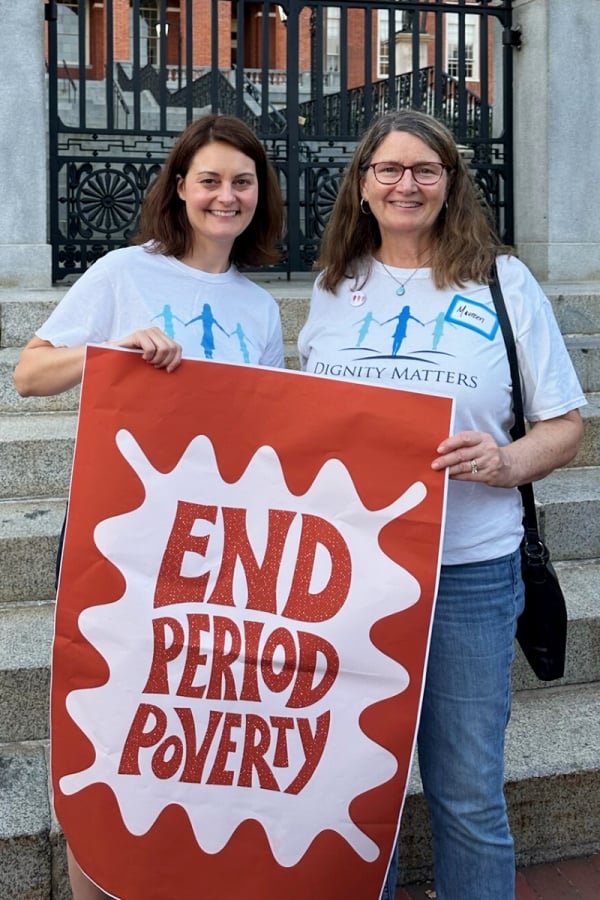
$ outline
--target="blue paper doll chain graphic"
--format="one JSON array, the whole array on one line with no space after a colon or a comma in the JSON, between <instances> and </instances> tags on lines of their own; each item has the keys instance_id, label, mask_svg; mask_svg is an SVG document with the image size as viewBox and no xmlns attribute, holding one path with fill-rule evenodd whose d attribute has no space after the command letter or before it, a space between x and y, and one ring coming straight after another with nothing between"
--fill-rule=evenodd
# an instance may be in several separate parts
<instances>
[{"instance_id":1,"label":"blue paper doll chain graphic","mask_svg":"<svg viewBox=\"0 0 600 900\"><path fill-rule=\"evenodd\" d=\"M444 335L444 330L447 325L446 312L442 311L435 318L425 322L414 315L409 305L405 304L399 309L398 313L383 321L377 320L372 312L368 312L361 318L353 323L353 327L359 327L355 346L342 348L349 351L360 349L366 354L360 359L382 359L419 358L423 361L431 362L433 357L439 355L447 357L453 355L437 349ZM435 324L431 336L431 348L424 347L418 351L414 351L405 357L400 352L411 328L424 328L431 324ZM373 342L378 344L382 337L386 343L391 342L390 352L364 345L369 336ZM386 327L395 322L391 335Z\"/></svg>"},{"instance_id":2,"label":"blue paper doll chain graphic","mask_svg":"<svg viewBox=\"0 0 600 900\"><path fill-rule=\"evenodd\" d=\"M214 359L216 349L214 329L218 329L228 339L235 336L238 340L240 356L247 365L251 362L249 347L252 343L244 331L242 323L238 322L232 331L228 331L216 318L209 303L204 303L200 314L186 321L174 314L170 304L165 304L160 313L153 317L151 321L160 320L165 334L172 339L176 339L175 328L175 321L187 328L195 323L200 323L200 343L205 359Z\"/></svg>"}]
</instances>

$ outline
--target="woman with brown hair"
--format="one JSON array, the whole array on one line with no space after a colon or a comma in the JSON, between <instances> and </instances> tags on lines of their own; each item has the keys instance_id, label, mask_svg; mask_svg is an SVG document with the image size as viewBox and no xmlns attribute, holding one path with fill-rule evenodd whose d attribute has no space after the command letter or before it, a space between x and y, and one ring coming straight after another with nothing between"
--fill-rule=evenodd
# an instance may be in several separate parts
<instances>
[{"instance_id":1,"label":"woman with brown hair","mask_svg":"<svg viewBox=\"0 0 600 900\"><path fill-rule=\"evenodd\" d=\"M181 135L144 204L136 245L111 252L96 262L67 293L46 322L26 346L13 375L18 392L24 396L57 394L81 382L86 343L103 343L140 350L143 361L171 373L185 356L235 363L282 367L284 363L282 334L278 307L272 296L240 273L238 266L272 264L280 258L274 244L283 231L283 203L277 180L261 142L244 122L231 116L209 115L191 124ZM69 870L74 900L100 900L109 896L87 878L68 849Z\"/></svg>"},{"instance_id":2,"label":"woman with brown hair","mask_svg":"<svg viewBox=\"0 0 600 900\"><path fill-rule=\"evenodd\" d=\"M17 390L24 396L57 394L80 382L86 343L107 343L141 350L145 362L172 372L183 356L283 367L283 347L278 307L270 294L241 274L237 266L258 266L276 262L279 258L275 243L283 231L283 203L277 180L261 142L247 125L233 116L209 115L191 124L181 135L144 203L136 245L110 252L100 259L75 283L23 351L14 375ZM243 353L238 329L242 328L245 340Z\"/></svg>"}]
</instances>

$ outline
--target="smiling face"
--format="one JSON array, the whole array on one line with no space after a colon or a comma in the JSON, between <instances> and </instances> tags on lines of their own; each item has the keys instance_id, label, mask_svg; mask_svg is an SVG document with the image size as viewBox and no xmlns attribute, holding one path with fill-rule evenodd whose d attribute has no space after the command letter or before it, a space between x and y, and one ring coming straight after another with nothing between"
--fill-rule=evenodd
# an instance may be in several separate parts
<instances>
[{"instance_id":1,"label":"smiling face","mask_svg":"<svg viewBox=\"0 0 600 900\"><path fill-rule=\"evenodd\" d=\"M379 225L383 245L388 240L406 235L426 242L430 236L447 196L448 188L448 174L445 169L440 181L433 185L420 185L414 179L412 171L406 169L399 183L392 185L383 185L376 180L373 169L369 168L361 181L361 196L368 204ZM374 152L371 163L393 163L410 166L420 163L442 163L440 156L421 139L407 132L392 131L383 140Z\"/></svg>"},{"instance_id":2,"label":"smiling face","mask_svg":"<svg viewBox=\"0 0 600 900\"><path fill-rule=\"evenodd\" d=\"M230 252L234 241L249 225L254 215L258 200L258 182L254 160L232 146L223 142L213 142L202 147L193 157L185 177L179 176L177 189L180 199L185 203L187 216L193 231L193 243L195 252L211 252L218 248Z\"/></svg>"}]
</instances>

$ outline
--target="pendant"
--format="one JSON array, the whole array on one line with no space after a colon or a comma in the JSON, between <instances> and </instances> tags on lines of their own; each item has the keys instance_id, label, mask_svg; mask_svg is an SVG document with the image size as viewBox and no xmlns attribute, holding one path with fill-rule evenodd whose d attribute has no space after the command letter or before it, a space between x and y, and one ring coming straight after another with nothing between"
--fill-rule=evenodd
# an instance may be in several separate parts
<instances>
[{"instance_id":1,"label":"pendant","mask_svg":"<svg viewBox=\"0 0 600 900\"><path fill-rule=\"evenodd\" d=\"M405 288L404 285L400 285L396 290L396 295L400 297L404 296L405 292Z\"/></svg>"}]
</instances>

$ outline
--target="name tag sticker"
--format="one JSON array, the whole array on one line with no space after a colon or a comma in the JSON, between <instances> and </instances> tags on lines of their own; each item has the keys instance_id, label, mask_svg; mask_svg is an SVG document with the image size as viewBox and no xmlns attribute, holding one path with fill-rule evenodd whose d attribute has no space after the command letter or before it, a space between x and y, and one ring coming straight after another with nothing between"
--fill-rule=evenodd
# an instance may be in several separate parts
<instances>
[{"instance_id":1,"label":"name tag sticker","mask_svg":"<svg viewBox=\"0 0 600 900\"><path fill-rule=\"evenodd\" d=\"M489 340L493 340L499 326L498 319L495 310L475 301L457 294L452 300L445 316L446 321L466 328L480 334Z\"/></svg>"}]
</instances>

